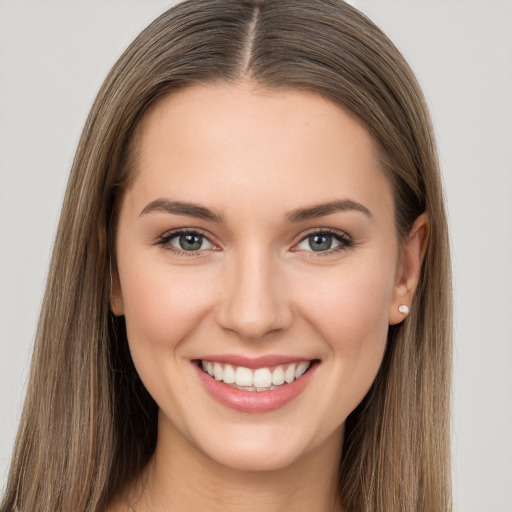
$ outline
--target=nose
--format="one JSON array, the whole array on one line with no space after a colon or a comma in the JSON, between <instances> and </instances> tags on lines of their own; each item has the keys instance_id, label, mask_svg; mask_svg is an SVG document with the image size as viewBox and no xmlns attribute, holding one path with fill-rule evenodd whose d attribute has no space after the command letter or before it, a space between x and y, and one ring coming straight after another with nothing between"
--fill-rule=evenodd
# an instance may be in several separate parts
<instances>
[{"instance_id":1,"label":"nose","mask_svg":"<svg viewBox=\"0 0 512 512\"><path fill-rule=\"evenodd\" d=\"M286 297L286 289L284 275L279 269L279 264L272 256L261 249L247 251L235 258L225 269L228 275L223 284L222 299L217 309L217 322L224 329L235 332L245 340L260 340L268 333L282 331L289 327L293 318L293 312L290 304Z\"/></svg>"}]
</instances>

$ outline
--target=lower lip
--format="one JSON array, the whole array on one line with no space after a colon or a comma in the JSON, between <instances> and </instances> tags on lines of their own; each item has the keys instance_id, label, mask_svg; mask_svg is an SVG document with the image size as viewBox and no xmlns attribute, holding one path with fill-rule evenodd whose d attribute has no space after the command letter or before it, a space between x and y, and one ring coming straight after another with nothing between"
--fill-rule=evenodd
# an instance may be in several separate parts
<instances>
[{"instance_id":1,"label":"lower lip","mask_svg":"<svg viewBox=\"0 0 512 512\"><path fill-rule=\"evenodd\" d=\"M222 381L218 381L211 377L206 373L194 362L194 366L201 381L210 395L218 402L227 407L241 412L252 413L260 413L272 411L281 408L300 394L310 381L319 363L314 362L303 376L289 384L285 384L280 387L273 390L265 391L246 391L231 387Z\"/></svg>"}]
</instances>

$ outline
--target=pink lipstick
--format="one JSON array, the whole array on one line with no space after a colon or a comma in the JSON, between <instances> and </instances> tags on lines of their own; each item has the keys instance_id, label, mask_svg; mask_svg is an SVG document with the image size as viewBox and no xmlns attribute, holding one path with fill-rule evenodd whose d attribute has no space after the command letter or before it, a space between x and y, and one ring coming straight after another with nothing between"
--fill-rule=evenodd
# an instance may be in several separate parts
<instances>
[{"instance_id":1,"label":"pink lipstick","mask_svg":"<svg viewBox=\"0 0 512 512\"><path fill-rule=\"evenodd\" d=\"M252 413L260 413L272 411L284 406L300 394L310 382L319 364L319 360L312 360L279 356L266 356L259 358L248 358L231 355L215 355L199 360L193 361L194 367L201 382L210 396L222 405L241 412Z\"/></svg>"}]
</instances>

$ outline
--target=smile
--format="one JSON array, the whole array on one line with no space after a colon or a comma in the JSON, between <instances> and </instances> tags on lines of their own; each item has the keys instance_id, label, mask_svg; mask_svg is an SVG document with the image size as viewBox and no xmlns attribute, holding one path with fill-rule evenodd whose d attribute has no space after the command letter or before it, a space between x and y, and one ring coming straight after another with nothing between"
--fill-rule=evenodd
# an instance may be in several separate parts
<instances>
[{"instance_id":1,"label":"smile","mask_svg":"<svg viewBox=\"0 0 512 512\"><path fill-rule=\"evenodd\" d=\"M210 397L223 406L245 413L266 413L283 407L301 394L314 377L321 363L319 359L291 361L281 357L265 357L257 359L251 359L229 356L216 356L208 359L195 360L193 366L200 381Z\"/></svg>"},{"instance_id":2,"label":"smile","mask_svg":"<svg viewBox=\"0 0 512 512\"><path fill-rule=\"evenodd\" d=\"M276 389L286 384L290 384L304 375L311 365L311 361L305 361L272 367L265 367L252 369L241 366L235 366L218 362L202 360L201 363L202 370L216 380L221 381L234 388L246 391L255 391L262 392Z\"/></svg>"}]
</instances>

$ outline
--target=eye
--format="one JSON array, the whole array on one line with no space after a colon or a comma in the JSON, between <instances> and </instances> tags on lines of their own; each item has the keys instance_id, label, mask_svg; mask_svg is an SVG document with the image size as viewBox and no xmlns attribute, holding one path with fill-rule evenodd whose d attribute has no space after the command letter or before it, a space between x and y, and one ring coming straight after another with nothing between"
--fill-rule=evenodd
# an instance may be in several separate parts
<instances>
[{"instance_id":1,"label":"eye","mask_svg":"<svg viewBox=\"0 0 512 512\"><path fill-rule=\"evenodd\" d=\"M305 237L296 245L295 250L318 252L318 253L325 252L332 253L350 246L352 242L346 234L340 232L322 231L318 231L309 234Z\"/></svg>"},{"instance_id":2,"label":"eye","mask_svg":"<svg viewBox=\"0 0 512 512\"><path fill-rule=\"evenodd\" d=\"M163 236L158 243L165 246L169 250L182 253L185 252L190 252L192 253L214 248L214 245L210 242L206 236L201 233L194 231L185 231L176 231Z\"/></svg>"}]
</instances>

